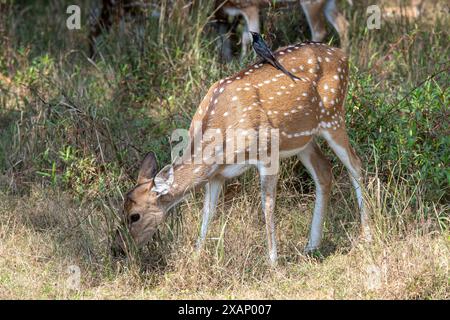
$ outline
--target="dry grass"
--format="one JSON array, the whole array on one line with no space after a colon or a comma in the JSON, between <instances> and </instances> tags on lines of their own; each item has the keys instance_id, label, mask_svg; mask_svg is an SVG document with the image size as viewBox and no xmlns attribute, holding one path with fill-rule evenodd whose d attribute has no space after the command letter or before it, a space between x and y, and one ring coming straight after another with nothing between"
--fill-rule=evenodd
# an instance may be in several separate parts
<instances>
[{"instance_id":1,"label":"dry grass","mask_svg":"<svg viewBox=\"0 0 450 320\"><path fill-rule=\"evenodd\" d=\"M201 197L189 198L162 229L159 238L134 260L122 261L111 260L108 250L109 226L105 223L108 210L92 203L79 204L65 194L38 188L33 190L29 196L19 197L0 195L0 297L5 298L78 298L101 299L108 298L167 299L188 298L209 299L216 298L235 299L239 298L284 299L289 298L314 299L450 299L449 274L449 233L438 226L448 218L448 207L427 208L423 203L413 208L409 203L410 194L403 191L401 185L396 186L396 196L387 185L377 185L376 180L369 184L367 202L371 208L375 240L369 244L358 241L358 226L354 201L348 195L349 184L339 182L335 188L330 213L326 222L324 246L319 257L304 256L301 251L306 243L313 200L311 196L294 190L287 179L282 185L278 199L277 222L280 262L276 269L270 269L266 262L265 234L256 194L256 180L250 172L242 179L230 185L209 234L206 250L197 257L193 250L200 218ZM81 283L78 291L68 287L69 275L67 269L71 264L81 267Z\"/></svg>"}]
</instances>

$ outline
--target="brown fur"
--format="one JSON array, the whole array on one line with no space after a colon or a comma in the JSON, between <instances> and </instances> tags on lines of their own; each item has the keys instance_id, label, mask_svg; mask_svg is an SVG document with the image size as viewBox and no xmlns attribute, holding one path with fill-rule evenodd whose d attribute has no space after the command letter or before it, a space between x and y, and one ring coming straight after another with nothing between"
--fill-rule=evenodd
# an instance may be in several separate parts
<instances>
[{"instance_id":1,"label":"brown fur","mask_svg":"<svg viewBox=\"0 0 450 320\"><path fill-rule=\"evenodd\" d=\"M263 128L279 130L279 154L298 154L315 181L319 193L313 223L310 249L316 248L321 240L321 227L331 187L331 166L313 140L315 135L323 135L348 168L359 187L361 164L350 145L345 131L344 114L344 105L348 81L348 67L346 55L341 50L322 44L312 43L285 47L274 53L282 64L302 80L294 82L283 73L266 64L255 64L230 77L224 79L212 85L195 114L190 128L191 146L187 150L192 153L196 147L204 151L212 146L224 147L224 154L230 151L232 155L245 154L247 161L252 160L251 155L247 149L252 141L240 146L235 145L232 150L227 151L228 145L205 139L197 147L192 140L196 135L201 135L209 130L223 134L225 139L236 138L228 129L257 130ZM156 185L154 178L156 164L154 155L150 154L146 157L141 168L138 181L139 185L128 194L124 209L126 218L133 237L139 246L145 243L166 215L167 211L191 191L210 183L220 186L224 180L236 176L246 170L247 164L237 166L227 163L204 163L209 160L206 156L201 163L183 163L173 165L173 183L167 187L167 193L159 193L152 190ZM265 175L266 165L258 165L261 177L261 186L271 262L276 263L276 251L273 216L275 201L277 174ZM209 203L209 196L205 204L205 231L215 204ZM159 181L169 180L170 172L167 168L157 174ZM134 214L139 214L142 218L137 222L131 223L129 217ZM195 127L196 123L202 123L202 129ZM261 159L256 154L256 162ZM219 192L216 188L211 194Z\"/></svg>"}]
</instances>

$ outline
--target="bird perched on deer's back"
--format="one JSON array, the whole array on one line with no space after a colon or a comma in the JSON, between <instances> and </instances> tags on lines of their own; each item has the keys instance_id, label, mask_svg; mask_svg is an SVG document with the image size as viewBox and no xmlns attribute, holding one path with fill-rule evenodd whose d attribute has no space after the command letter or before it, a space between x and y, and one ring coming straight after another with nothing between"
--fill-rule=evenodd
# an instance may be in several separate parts
<instances>
[{"instance_id":1,"label":"bird perched on deer's back","mask_svg":"<svg viewBox=\"0 0 450 320\"><path fill-rule=\"evenodd\" d=\"M276 59L271 51L259 33L250 31L252 38L253 42L252 46L257 55L263 59L266 62L270 63L274 67L289 76L293 81L298 80L302 80L297 77L284 68Z\"/></svg>"}]
</instances>

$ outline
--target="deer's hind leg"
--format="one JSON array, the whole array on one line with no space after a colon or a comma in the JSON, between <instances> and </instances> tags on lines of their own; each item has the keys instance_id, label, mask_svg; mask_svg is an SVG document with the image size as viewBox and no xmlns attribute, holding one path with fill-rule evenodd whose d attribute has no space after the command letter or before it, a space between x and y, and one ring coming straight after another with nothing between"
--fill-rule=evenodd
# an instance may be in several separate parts
<instances>
[{"instance_id":1,"label":"deer's hind leg","mask_svg":"<svg viewBox=\"0 0 450 320\"><path fill-rule=\"evenodd\" d=\"M351 145L344 125L336 128L338 130L323 130L322 134L333 151L344 165L349 173L351 181L355 190L360 211L360 215L362 230L362 234L367 240L371 239L368 214L365 207L363 199L362 180L361 172L362 170L362 165L361 161L354 150Z\"/></svg>"},{"instance_id":2,"label":"deer's hind leg","mask_svg":"<svg viewBox=\"0 0 450 320\"><path fill-rule=\"evenodd\" d=\"M315 182L316 193L316 197L310 232L309 240L305 250L307 252L311 252L319 247L322 239L324 218L326 212L331 190L332 178L331 165L327 158L323 154L316 142L312 140L305 149L304 149L297 155Z\"/></svg>"}]
</instances>

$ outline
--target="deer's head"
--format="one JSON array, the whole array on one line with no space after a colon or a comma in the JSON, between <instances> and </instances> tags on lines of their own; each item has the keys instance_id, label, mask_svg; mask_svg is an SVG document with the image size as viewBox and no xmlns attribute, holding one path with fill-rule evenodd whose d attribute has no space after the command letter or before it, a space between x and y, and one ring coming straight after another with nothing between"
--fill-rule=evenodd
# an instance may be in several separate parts
<instances>
[{"instance_id":1,"label":"deer's head","mask_svg":"<svg viewBox=\"0 0 450 320\"><path fill-rule=\"evenodd\" d=\"M137 247L145 245L156 231L159 224L163 222L168 208L167 203L163 202L162 196L168 193L173 182L173 172L171 166L167 166L158 173L157 161L154 153L151 152L146 155L141 165L139 172L136 186L126 194L123 207L123 226L127 229ZM113 252L124 252L126 245L124 239L124 235L118 230L114 243Z\"/></svg>"}]
</instances>

